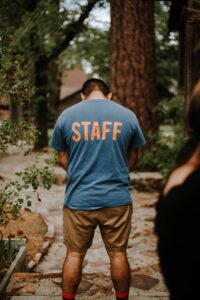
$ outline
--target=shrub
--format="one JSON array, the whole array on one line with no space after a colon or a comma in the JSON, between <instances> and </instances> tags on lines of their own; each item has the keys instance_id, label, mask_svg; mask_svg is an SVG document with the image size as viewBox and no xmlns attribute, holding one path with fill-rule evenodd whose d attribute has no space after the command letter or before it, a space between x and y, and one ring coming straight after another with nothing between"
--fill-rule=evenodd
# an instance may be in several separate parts
<instances>
[{"instance_id":1,"label":"shrub","mask_svg":"<svg viewBox=\"0 0 200 300\"><path fill-rule=\"evenodd\" d=\"M17 146L22 147L26 145L33 146L38 134L37 132L32 125L30 125L26 122L25 121L21 121L17 122L9 120L1 120L0 123L0 151L5 151L7 150L9 146Z\"/></svg>"},{"instance_id":2,"label":"shrub","mask_svg":"<svg viewBox=\"0 0 200 300\"><path fill-rule=\"evenodd\" d=\"M142 158L139 162L137 166L137 170L158 170L165 177L174 166L176 161L177 156L183 144L184 138L184 123L183 119L184 111L184 102L182 96L177 96L168 101L164 101L159 104L157 110L160 120L162 120L162 125L157 132L147 132L147 139L150 145L151 145L150 149L145 150L144 154Z\"/></svg>"},{"instance_id":3,"label":"shrub","mask_svg":"<svg viewBox=\"0 0 200 300\"><path fill-rule=\"evenodd\" d=\"M36 166L38 165L34 165L27 168L21 172L17 172L16 174L19 178L19 180L10 181L6 185L1 184L0 189L0 225L6 225L11 218L15 218L19 217L22 206L24 204L29 207L32 203L32 199L36 194L36 192L40 186L46 189L50 189L53 183L55 183L55 175L49 167L48 165L41 167Z\"/></svg>"}]
</instances>

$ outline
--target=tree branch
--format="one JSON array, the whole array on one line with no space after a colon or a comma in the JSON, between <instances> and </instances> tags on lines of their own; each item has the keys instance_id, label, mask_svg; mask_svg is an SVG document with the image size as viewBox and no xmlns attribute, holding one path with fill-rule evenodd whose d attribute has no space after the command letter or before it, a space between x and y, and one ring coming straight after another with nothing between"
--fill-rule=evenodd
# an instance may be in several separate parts
<instances>
[{"instance_id":1,"label":"tree branch","mask_svg":"<svg viewBox=\"0 0 200 300\"><path fill-rule=\"evenodd\" d=\"M73 39L76 35L84 29L84 25L83 24L85 20L88 16L91 10L92 10L96 3L100 1L101 0L88 0L88 3L82 8L82 12L77 21L74 21L67 25L65 31L66 36L62 43L57 46L53 51L49 57L47 58L48 62L49 62L58 57L58 55L62 53L69 45L69 44Z\"/></svg>"}]
</instances>

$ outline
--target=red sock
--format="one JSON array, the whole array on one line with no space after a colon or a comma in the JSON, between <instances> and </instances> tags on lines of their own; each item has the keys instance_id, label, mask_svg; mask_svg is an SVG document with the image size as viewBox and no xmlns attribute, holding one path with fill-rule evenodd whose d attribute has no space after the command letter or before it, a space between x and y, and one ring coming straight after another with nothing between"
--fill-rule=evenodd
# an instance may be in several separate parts
<instances>
[{"instance_id":1,"label":"red sock","mask_svg":"<svg viewBox=\"0 0 200 300\"><path fill-rule=\"evenodd\" d=\"M75 294L67 294L63 292L61 294L64 300L74 300L75 298Z\"/></svg>"},{"instance_id":2,"label":"red sock","mask_svg":"<svg viewBox=\"0 0 200 300\"><path fill-rule=\"evenodd\" d=\"M120 293L116 292L116 299L119 300L128 300L128 298L129 292L124 293Z\"/></svg>"}]
</instances>

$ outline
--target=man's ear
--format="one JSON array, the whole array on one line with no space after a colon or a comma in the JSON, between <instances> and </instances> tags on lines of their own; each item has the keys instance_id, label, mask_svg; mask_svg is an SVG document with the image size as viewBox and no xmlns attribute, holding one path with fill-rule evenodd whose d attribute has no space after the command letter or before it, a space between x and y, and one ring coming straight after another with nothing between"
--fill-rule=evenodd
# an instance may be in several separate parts
<instances>
[{"instance_id":1,"label":"man's ear","mask_svg":"<svg viewBox=\"0 0 200 300\"><path fill-rule=\"evenodd\" d=\"M85 95L82 93L81 94L81 99L84 100L86 99Z\"/></svg>"},{"instance_id":2,"label":"man's ear","mask_svg":"<svg viewBox=\"0 0 200 300\"><path fill-rule=\"evenodd\" d=\"M112 97L112 93L109 93L107 97L110 101Z\"/></svg>"}]
</instances>

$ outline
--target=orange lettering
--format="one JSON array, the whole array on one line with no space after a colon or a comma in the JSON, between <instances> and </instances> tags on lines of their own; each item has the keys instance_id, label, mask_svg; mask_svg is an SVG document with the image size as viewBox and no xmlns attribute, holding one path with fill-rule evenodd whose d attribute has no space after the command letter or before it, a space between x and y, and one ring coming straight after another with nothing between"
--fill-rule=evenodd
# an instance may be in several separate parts
<instances>
[{"instance_id":1,"label":"orange lettering","mask_svg":"<svg viewBox=\"0 0 200 300\"><path fill-rule=\"evenodd\" d=\"M103 123L102 132L102 140L105 140L106 138L106 133L110 132L110 129L106 127L108 126L106 125L112 125L112 122L108 121L104 121Z\"/></svg>"},{"instance_id":2,"label":"orange lettering","mask_svg":"<svg viewBox=\"0 0 200 300\"><path fill-rule=\"evenodd\" d=\"M81 123L84 127L84 135L85 141L88 141L89 137L88 139L88 126L92 123L90 122L81 122Z\"/></svg>"},{"instance_id":3,"label":"orange lettering","mask_svg":"<svg viewBox=\"0 0 200 300\"><path fill-rule=\"evenodd\" d=\"M96 138L98 140L100 140L100 134L99 123L97 122L93 122L93 124L91 136L91 140L94 140Z\"/></svg>"},{"instance_id":4,"label":"orange lettering","mask_svg":"<svg viewBox=\"0 0 200 300\"><path fill-rule=\"evenodd\" d=\"M123 126L123 123L121 122L114 122L113 133L113 140L116 141L117 134L122 132L121 131L121 130L118 129L118 126Z\"/></svg>"},{"instance_id":5,"label":"orange lettering","mask_svg":"<svg viewBox=\"0 0 200 300\"><path fill-rule=\"evenodd\" d=\"M77 142L80 141L81 137L81 134L76 127L80 127L80 123L79 122L75 122L73 123L72 124L72 130L76 135L77 136L72 136L73 141Z\"/></svg>"}]
</instances>

